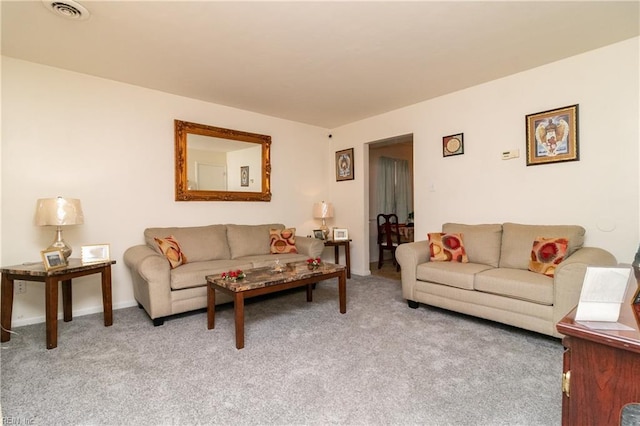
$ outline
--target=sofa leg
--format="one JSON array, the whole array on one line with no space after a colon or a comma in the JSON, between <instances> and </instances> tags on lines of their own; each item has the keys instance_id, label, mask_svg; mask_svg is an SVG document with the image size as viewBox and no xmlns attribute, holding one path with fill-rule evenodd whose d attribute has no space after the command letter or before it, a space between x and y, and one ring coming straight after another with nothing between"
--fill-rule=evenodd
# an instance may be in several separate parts
<instances>
[{"instance_id":1,"label":"sofa leg","mask_svg":"<svg viewBox=\"0 0 640 426\"><path fill-rule=\"evenodd\" d=\"M162 317L160 318L156 318L152 320L155 327L162 326L164 323L165 319Z\"/></svg>"},{"instance_id":2,"label":"sofa leg","mask_svg":"<svg viewBox=\"0 0 640 426\"><path fill-rule=\"evenodd\" d=\"M139 303L137 305L139 309L143 309L143 305Z\"/></svg>"},{"instance_id":3,"label":"sofa leg","mask_svg":"<svg viewBox=\"0 0 640 426\"><path fill-rule=\"evenodd\" d=\"M409 308L415 309L418 308L419 304L418 302L410 300L407 300L407 301Z\"/></svg>"}]
</instances>

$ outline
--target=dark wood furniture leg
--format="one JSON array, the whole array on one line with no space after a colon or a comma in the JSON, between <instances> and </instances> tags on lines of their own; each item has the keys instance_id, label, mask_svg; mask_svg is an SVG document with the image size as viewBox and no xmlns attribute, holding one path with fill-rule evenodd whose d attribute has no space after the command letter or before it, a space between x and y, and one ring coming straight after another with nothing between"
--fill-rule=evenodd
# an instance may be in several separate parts
<instances>
[{"instance_id":1,"label":"dark wood furniture leg","mask_svg":"<svg viewBox=\"0 0 640 426\"><path fill-rule=\"evenodd\" d=\"M212 285L208 283L207 286L207 329L211 329L215 328L215 290Z\"/></svg>"},{"instance_id":2,"label":"dark wood furniture leg","mask_svg":"<svg viewBox=\"0 0 640 426\"><path fill-rule=\"evenodd\" d=\"M45 311L46 333L46 343L47 349L52 349L57 347L57 324L58 296L58 280L54 277L47 277L45 281Z\"/></svg>"},{"instance_id":3,"label":"dark wood furniture leg","mask_svg":"<svg viewBox=\"0 0 640 426\"><path fill-rule=\"evenodd\" d=\"M72 321L72 294L71 279L67 280L63 280L61 285L62 289L63 303L63 318L64 322Z\"/></svg>"},{"instance_id":4,"label":"dark wood furniture leg","mask_svg":"<svg viewBox=\"0 0 640 426\"><path fill-rule=\"evenodd\" d=\"M0 321L1 323L0 342L6 342L10 340L10 335L9 331L11 330L13 297L13 288L14 280L5 274L2 274L1 290L1 317Z\"/></svg>"},{"instance_id":5,"label":"dark wood furniture leg","mask_svg":"<svg viewBox=\"0 0 640 426\"><path fill-rule=\"evenodd\" d=\"M340 313L345 314L346 312L346 277L345 272L343 269L342 272L339 276L338 278L339 282L339 299Z\"/></svg>"},{"instance_id":6,"label":"dark wood furniture leg","mask_svg":"<svg viewBox=\"0 0 640 426\"><path fill-rule=\"evenodd\" d=\"M101 285L102 287L103 306L104 316L104 326L111 326L113 323L112 293L111 272L111 266L109 265L104 268L101 273L102 281Z\"/></svg>"},{"instance_id":7,"label":"dark wood furniture leg","mask_svg":"<svg viewBox=\"0 0 640 426\"><path fill-rule=\"evenodd\" d=\"M240 349L244 348L244 295L242 292L234 293L234 314L235 318L236 340L236 348Z\"/></svg>"}]
</instances>

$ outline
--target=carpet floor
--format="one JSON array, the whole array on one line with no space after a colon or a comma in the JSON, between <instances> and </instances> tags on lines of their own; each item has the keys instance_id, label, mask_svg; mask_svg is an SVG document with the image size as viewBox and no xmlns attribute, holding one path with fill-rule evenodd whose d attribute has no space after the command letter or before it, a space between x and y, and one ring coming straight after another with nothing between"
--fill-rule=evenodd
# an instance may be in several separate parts
<instances>
[{"instance_id":1,"label":"carpet floor","mask_svg":"<svg viewBox=\"0 0 640 426\"><path fill-rule=\"evenodd\" d=\"M44 323L17 328L10 341L2 344L0 396L4 424L57 425L139 425L254 424L268 425L311 424L531 425L558 425L561 419L560 382L563 350L561 340L426 306L410 309L402 298L399 282L387 278L354 276L348 282L347 314L339 314L336 280L318 283L312 304L306 302L305 291L292 291L246 304L245 349L235 350L233 310L229 305L217 309L215 330L206 330L206 312L198 312L169 320L161 327L154 327L144 311L136 307L114 311L114 326L104 328L101 314L79 317L68 323L59 322L58 348L46 351Z\"/></svg>"}]
</instances>

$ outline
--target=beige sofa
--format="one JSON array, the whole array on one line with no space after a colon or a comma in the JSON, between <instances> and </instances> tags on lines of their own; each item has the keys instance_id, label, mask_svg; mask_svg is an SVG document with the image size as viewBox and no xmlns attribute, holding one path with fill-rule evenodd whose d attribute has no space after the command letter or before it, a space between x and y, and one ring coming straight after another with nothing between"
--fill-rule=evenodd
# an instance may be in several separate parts
<instances>
[{"instance_id":1,"label":"beige sofa","mask_svg":"<svg viewBox=\"0 0 640 426\"><path fill-rule=\"evenodd\" d=\"M460 233L468 257L469 263L447 262L431 262L428 240L400 245L395 253L401 268L402 292L410 307L417 308L419 303L430 305L499 322L548 335L560 337L554 325L577 305L587 265L608 266L616 265L616 258L605 250L592 247L583 247L585 229L579 226L544 225L525 225L513 223L472 225L449 223L443 225L442 233ZM528 270L533 242L538 237L564 237L569 239L567 256L556 268L554 278Z\"/></svg>"},{"instance_id":2,"label":"beige sofa","mask_svg":"<svg viewBox=\"0 0 640 426\"><path fill-rule=\"evenodd\" d=\"M165 317L206 307L206 276L219 274L232 270L275 265L276 258L282 263L304 260L320 256L324 248L323 241L313 238L295 236L295 245L298 253L270 254L270 229L285 229L283 224L245 225L228 224L193 227L147 228L144 232L145 244L128 248L124 254L124 261L131 273L135 298L140 307L144 308L156 326L164 324ZM187 262L172 269L169 262L160 250L154 238L165 238L173 235L178 242ZM226 303L232 300L228 295L220 294L216 299L216 304Z\"/></svg>"}]
</instances>

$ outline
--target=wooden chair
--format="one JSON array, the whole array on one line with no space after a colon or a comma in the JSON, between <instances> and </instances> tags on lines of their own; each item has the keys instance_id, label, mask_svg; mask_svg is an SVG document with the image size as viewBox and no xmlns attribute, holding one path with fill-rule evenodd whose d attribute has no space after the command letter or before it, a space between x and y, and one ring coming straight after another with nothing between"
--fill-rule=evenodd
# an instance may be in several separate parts
<instances>
[{"instance_id":1,"label":"wooden chair","mask_svg":"<svg viewBox=\"0 0 640 426\"><path fill-rule=\"evenodd\" d=\"M382 268L383 260L383 255L385 250L391 251L393 263L397 268L398 272L400 269L400 265L396 262L395 253L396 249L400 244L400 236L398 222L398 218L396 214L378 214L377 218L378 236L377 241L379 249L379 254L378 269Z\"/></svg>"}]
</instances>

